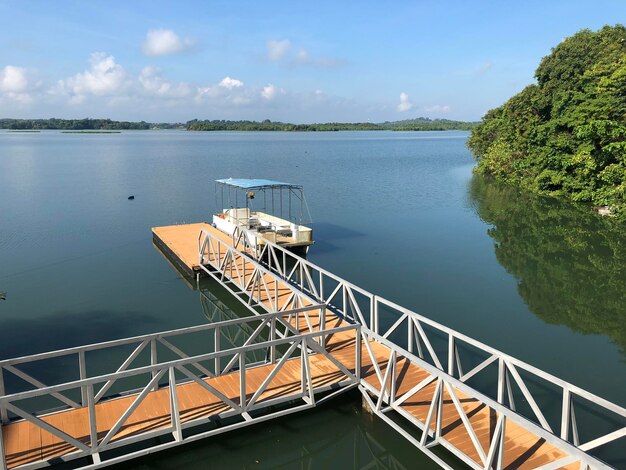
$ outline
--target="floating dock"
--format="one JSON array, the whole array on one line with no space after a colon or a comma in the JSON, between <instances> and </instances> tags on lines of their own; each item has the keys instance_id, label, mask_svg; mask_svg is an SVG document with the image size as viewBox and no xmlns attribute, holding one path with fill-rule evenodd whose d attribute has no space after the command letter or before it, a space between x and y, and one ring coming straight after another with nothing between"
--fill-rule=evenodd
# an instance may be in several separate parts
<instances>
[{"instance_id":1,"label":"floating dock","mask_svg":"<svg viewBox=\"0 0 626 470\"><path fill-rule=\"evenodd\" d=\"M481 469L613 469L594 452L626 437L626 409L618 406L455 331L364 290L271 242L254 247L245 236L235 240L205 223L153 228L155 245L165 247L168 255L188 273L203 273L214 278L250 310L251 317L15 359L0 361L0 469L35 468L87 456L89 468L107 465L313 407L356 386L372 412L443 468L454 468L432 450L436 445L447 450L458 467ZM34 363L67 356L75 357L80 380L49 386L27 373ZM115 373L90 377L86 357L122 345L134 347ZM32 410L21 404L37 397L55 398L64 404L60 411ZM145 377L142 387L116 395L109 393L114 382L132 377ZM202 342L204 350L194 355L185 351L186 335L206 333L211 340ZM225 344L221 331L238 326L249 335L242 345ZM31 390L6 393L3 379L14 374L32 386ZM611 426L598 427L583 420L590 403L594 408L594 421L603 415ZM132 364L143 354L148 355L143 364ZM163 348L169 352L170 358L163 359ZM261 359L249 356L260 352Z\"/></svg>"},{"instance_id":2,"label":"floating dock","mask_svg":"<svg viewBox=\"0 0 626 470\"><path fill-rule=\"evenodd\" d=\"M202 229L211 230L216 237L222 235L225 239L229 238L207 223L194 223L192 224L186 224L155 227L152 229L154 245L162 251L177 267L181 269L190 277L194 277L199 273L205 274L200 268L198 252L198 235Z\"/></svg>"}]
</instances>

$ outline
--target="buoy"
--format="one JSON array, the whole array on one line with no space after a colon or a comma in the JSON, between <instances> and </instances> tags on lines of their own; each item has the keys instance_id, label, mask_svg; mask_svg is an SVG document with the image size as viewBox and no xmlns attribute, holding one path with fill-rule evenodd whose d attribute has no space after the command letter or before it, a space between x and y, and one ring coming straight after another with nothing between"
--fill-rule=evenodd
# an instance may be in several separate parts
<instances>
[{"instance_id":1,"label":"buoy","mask_svg":"<svg viewBox=\"0 0 626 470\"><path fill-rule=\"evenodd\" d=\"M136 198L134 197L136 196L132 195L128 197L128 200L133 200Z\"/></svg>"}]
</instances>

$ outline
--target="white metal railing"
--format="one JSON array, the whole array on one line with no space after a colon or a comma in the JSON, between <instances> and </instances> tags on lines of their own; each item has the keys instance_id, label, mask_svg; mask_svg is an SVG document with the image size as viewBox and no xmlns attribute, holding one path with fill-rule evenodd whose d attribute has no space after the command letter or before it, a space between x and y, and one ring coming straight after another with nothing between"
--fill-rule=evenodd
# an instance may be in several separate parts
<instances>
[{"instance_id":1,"label":"white metal railing","mask_svg":"<svg viewBox=\"0 0 626 470\"><path fill-rule=\"evenodd\" d=\"M329 336L348 331L354 332L357 345L360 340L359 325L347 325L326 329L319 325L315 327L310 319L305 321L310 327L305 332L295 330L291 323L300 316L307 319L312 312L320 312L320 305L175 330L0 361L0 377L13 374L31 385L31 390L15 392L0 389L0 409L5 427L20 419L26 420L59 439L66 448L62 461L91 455L95 466L101 465L101 452L162 435L172 434L173 440L168 446L195 440L254 422L315 406L315 394L330 390L331 386L322 380L317 385L312 375L311 356L315 354L330 355L323 346ZM169 395L169 424L134 435L117 436L150 392L167 388ZM177 387L194 383L216 397L222 410L209 416L193 418L181 415L178 405ZM80 378L53 385L47 385L19 368L57 358L66 359L77 355ZM134 384L123 395L133 397L114 425L99 434L96 409L119 397L107 397L107 391L118 381ZM91 377L87 375L87 353L106 352L121 346L136 346L115 372ZM296 359L300 359L300 388L268 398L261 397L288 361ZM49 423L47 417L64 410L70 413L72 409L86 410L89 433L84 436L71 435ZM191 357L170 342L173 337L182 337L199 332L211 333L215 340L204 342L205 352ZM220 342L220 330L254 323L255 328L242 345L222 348ZM210 419L231 417L240 416L240 420L233 424L197 434L184 435L182 430L205 423ZM228 397L212 385L212 380L227 374L235 377L239 383L238 397ZM357 385L358 373L350 370L351 364L345 365L333 358L340 376L331 387ZM251 394L246 392L246 373L254 369L264 373L262 384ZM159 343L178 358L159 362L152 345ZM143 349L151 349L149 365L131 366ZM8 466L0 427L0 468L4 470ZM150 452L146 449L106 461L106 465ZM269 406L294 402L289 408L258 414ZM47 398L45 409L33 409L32 399ZM48 406L52 400L60 401L64 407L51 413ZM49 464L38 460L19 468L36 468ZM355 361L359 360L361 350L355 344ZM261 352L262 360L249 360L257 352ZM81 396L80 403L69 398L72 394ZM304 404L299 405L293 400L302 400ZM153 451L164 447L155 445Z\"/></svg>"},{"instance_id":2,"label":"white metal railing","mask_svg":"<svg viewBox=\"0 0 626 470\"><path fill-rule=\"evenodd\" d=\"M250 251L254 251L256 256L260 255L255 245L256 239L253 234L242 230L233 235L232 242L214 236L205 229L201 229L198 239L199 259L199 266L215 279L222 283L233 295L248 307L258 306L267 311L273 312L319 303L296 286L286 283L269 269L261 265L249 256ZM287 298L283 300L282 288L287 288L290 292ZM212 267L210 271L206 266Z\"/></svg>"},{"instance_id":3,"label":"white metal railing","mask_svg":"<svg viewBox=\"0 0 626 470\"><path fill-rule=\"evenodd\" d=\"M604 445L626 436L626 409L443 325L363 289L276 244L264 240L262 244L255 244L256 238L242 229L233 240L231 251L252 261L303 294L312 302L326 304L329 310L345 320L362 325L363 332L402 356L418 361L424 367L437 372L438 381L453 381L455 387L473 396L479 396L491 408L501 411L507 419L523 420L526 428L530 426L535 433L579 456L582 461L586 458L594 460L591 465L602 465L588 453ZM207 248L217 244L216 259L222 259L220 250L230 250L205 230L199 234L200 262L206 262ZM606 426L588 426L576 413L592 414ZM587 436L583 443L581 435Z\"/></svg>"}]
</instances>

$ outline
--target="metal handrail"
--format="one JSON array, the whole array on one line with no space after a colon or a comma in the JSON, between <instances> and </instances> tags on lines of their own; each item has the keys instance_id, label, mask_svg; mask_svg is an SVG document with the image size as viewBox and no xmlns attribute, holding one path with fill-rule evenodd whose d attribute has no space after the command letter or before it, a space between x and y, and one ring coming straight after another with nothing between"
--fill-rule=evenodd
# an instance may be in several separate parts
<instances>
[{"instance_id":1,"label":"metal handrail","mask_svg":"<svg viewBox=\"0 0 626 470\"><path fill-rule=\"evenodd\" d=\"M351 330L357 331L360 326L347 324L342 326L277 339L213 352L156 364L127 370L68 382L36 389L0 396L0 406L12 402L41 396L105 382L144 374L158 372L166 368L185 366L218 358L238 355L243 352L247 352L296 342L296 341L313 339L318 337L327 336Z\"/></svg>"},{"instance_id":2,"label":"metal handrail","mask_svg":"<svg viewBox=\"0 0 626 470\"><path fill-rule=\"evenodd\" d=\"M171 446L203 437L315 406L315 393L332 389L326 382L314 384L311 369L310 355L320 352L319 343L323 338L343 332L354 331L356 360L360 357L360 327L356 325L345 325L337 327L307 332L221 350L219 344L213 344L215 351L207 353L68 382L0 396L0 409L9 411L58 438L70 446L67 453L60 459L67 460L91 455L95 467L101 464L100 453L120 446L142 441L168 433L174 435L174 442L165 445ZM87 420L89 424L88 442L68 434L41 418L49 413L45 410L32 413L21 408L20 401L45 396L58 397L61 392L79 389L86 395ZM227 417L238 415L244 420L193 435L184 437L182 429L209 422L210 416L196 417L182 423L177 396L177 386L193 382L210 391L226 407L219 412L215 411L211 416ZM120 379L148 375L152 377L142 389L137 390L132 401L103 438L98 435L96 410L97 396L93 387L98 384L108 384ZM169 390L170 424L155 428L151 428L137 435L125 436L112 442L129 418L151 391L160 389L159 381L167 376L167 385L161 385ZM216 361L224 357L233 357L238 363L238 369L231 372L222 371L217 375L233 374L239 377L239 393L236 402L211 385L212 378L204 379L190 372L186 367L205 361ZM299 359L301 363L300 387L283 395L261 399L262 395L287 361ZM272 364L259 388L250 396L246 388L246 373L249 369ZM281 318L290 312L278 312L252 318L275 330ZM344 386L357 384L359 377L344 367L339 369L341 375L337 383ZM272 350L271 354L263 361L249 363L246 359L246 354L258 350ZM0 469L6 470L7 463L3 441L3 430L0 425ZM120 459L127 460L144 452L131 450L128 454L108 460L107 464ZM218 329L230 325L241 324L241 321L225 321L213 325ZM269 406L290 403L287 409L267 412ZM306 314L317 306L292 310L291 315ZM38 461L27 464L22 468L38 468L42 463ZM288 346L279 359L275 351L281 346ZM187 376L181 381L176 378L176 371ZM297 405L293 400L302 400L304 405ZM263 409L265 414L249 414ZM269 337L277 338L274 331ZM299 357L294 354L299 349Z\"/></svg>"},{"instance_id":3,"label":"metal handrail","mask_svg":"<svg viewBox=\"0 0 626 470\"><path fill-rule=\"evenodd\" d=\"M315 270L336 281L347 288L360 293L366 297L374 300L375 304L383 304L398 311L402 314L415 318L420 322L457 339L465 342L489 354L504 358L508 361L540 377L548 380L581 396L604 406L622 416L626 417L626 409L609 401L527 363L466 335L406 308L357 286L346 280L303 258L272 242L264 242L267 246L280 251L293 259L297 263L301 263L310 269ZM323 304L326 299L319 297L315 300ZM277 268L270 268L274 273L279 274ZM262 264L267 265L262 259L255 260ZM378 309L374 306L371 310L376 314ZM376 333L380 333L377 328L371 329ZM352 318L355 322L358 318ZM378 327L378 323L373 323ZM367 328L366 324L362 326Z\"/></svg>"},{"instance_id":4,"label":"metal handrail","mask_svg":"<svg viewBox=\"0 0 626 470\"><path fill-rule=\"evenodd\" d=\"M274 312L263 314L222 321L217 323L206 324L169 330L126 338L96 343L30 355L7 359L0 360L0 368L7 366L48 359L56 357L101 349L126 345L134 343L198 332L201 331L208 331L244 323L257 322L261 320L277 317L288 316L300 312L312 311L327 307L323 304L317 305L296 308L284 311Z\"/></svg>"},{"instance_id":5,"label":"metal handrail","mask_svg":"<svg viewBox=\"0 0 626 470\"><path fill-rule=\"evenodd\" d=\"M573 398L578 396L622 418L626 418L626 409L511 356L441 324L364 290L274 243L264 240L262 247L254 246L239 255L249 257L291 286L296 286L302 294L315 301L326 304L334 313L347 320L362 325L364 334L370 335L398 354L420 360L420 366L428 370L438 370L437 377L446 377L446 383L462 384L465 392L481 399L488 406L501 412L510 419L519 420L528 428L530 423L535 433L579 456L584 461L583 456L595 465L604 465L584 452L626 435L626 426L585 443L580 443L575 415ZM560 433L552 429L528 388L518 369L560 388L562 393ZM463 383L485 370L492 364L498 364L498 385L493 398ZM459 356L459 346L464 344L473 346L487 356L470 371L463 373ZM426 325L448 338L447 361L439 356L432 346L422 325ZM535 414L531 419L516 412L510 383L516 383ZM395 322L383 332L380 327L380 306L392 309L396 316ZM387 338L405 324L406 328L407 349ZM337 284L330 294L324 290L324 278L330 278ZM360 295L365 299L369 311L363 312L355 296ZM422 344L433 360L434 366L426 362ZM204 230L204 241L211 239L211 234ZM342 296L341 306L332 299ZM418 356L412 353L416 345L418 349ZM293 264L288 271L288 260ZM317 286L313 279L317 279Z\"/></svg>"}]
</instances>

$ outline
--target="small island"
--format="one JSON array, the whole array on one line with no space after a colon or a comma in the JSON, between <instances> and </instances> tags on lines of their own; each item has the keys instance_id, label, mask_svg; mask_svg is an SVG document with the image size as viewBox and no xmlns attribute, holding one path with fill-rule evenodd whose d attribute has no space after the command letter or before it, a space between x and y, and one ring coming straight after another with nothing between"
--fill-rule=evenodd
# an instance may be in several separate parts
<instances>
[{"instance_id":1,"label":"small island","mask_svg":"<svg viewBox=\"0 0 626 470\"><path fill-rule=\"evenodd\" d=\"M621 25L604 27L596 32L585 29L564 40L552 50L551 54L543 58L535 73L537 82L528 86L501 106L488 112L481 123L472 132L468 145L478 159L476 171L536 192L569 198L574 201L590 203L600 212L618 215L622 220L626 215L626 29Z\"/></svg>"}]
</instances>

